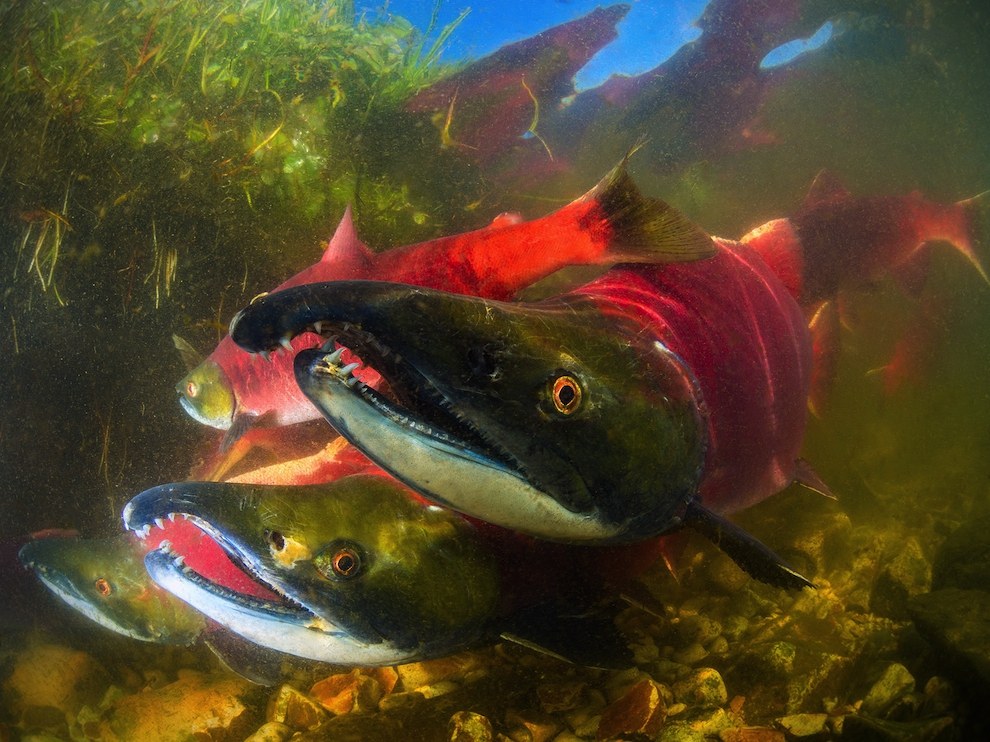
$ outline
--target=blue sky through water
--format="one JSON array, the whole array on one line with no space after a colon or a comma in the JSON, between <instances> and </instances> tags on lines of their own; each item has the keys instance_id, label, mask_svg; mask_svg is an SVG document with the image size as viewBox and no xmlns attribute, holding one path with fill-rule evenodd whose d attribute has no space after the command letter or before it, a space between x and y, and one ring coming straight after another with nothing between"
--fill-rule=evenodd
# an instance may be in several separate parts
<instances>
[{"instance_id":1,"label":"blue sky through water","mask_svg":"<svg viewBox=\"0 0 990 742\"><path fill-rule=\"evenodd\" d=\"M632 8L618 26L619 38L604 48L576 77L577 89L587 89L601 84L613 73L636 74L647 71L667 59L681 46L700 35L694 24L709 0L625 0ZM598 0L445 0L441 5L438 24L441 28L455 19L466 7L472 10L449 40L444 56L449 61L482 57L505 45L534 35L550 27L583 16L598 7L615 4ZM423 30L428 26L434 6L433 0L357 0L356 7L375 13L386 7L388 12L403 16Z\"/></svg>"}]
</instances>

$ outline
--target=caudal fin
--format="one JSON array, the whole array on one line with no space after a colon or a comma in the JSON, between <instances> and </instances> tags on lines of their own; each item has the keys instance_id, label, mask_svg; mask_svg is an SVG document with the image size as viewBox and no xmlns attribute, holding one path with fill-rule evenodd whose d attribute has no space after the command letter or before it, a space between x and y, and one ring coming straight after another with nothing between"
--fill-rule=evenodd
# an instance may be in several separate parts
<instances>
[{"instance_id":1,"label":"caudal fin","mask_svg":"<svg viewBox=\"0 0 990 742\"><path fill-rule=\"evenodd\" d=\"M601 215L609 230L609 247L605 256L611 262L686 262L710 257L716 253L716 246L711 236L678 211L660 199L650 198L643 195L625 169L628 156L583 197L582 201L595 201L601 211Z\"/></svg>"},{"instance_id":2,"label":"caudal fin","mask_svg":"<svg viewBox=\"0 0 990 742\"><path fill-rule=\"evenodd\" d=\"M958 202L964 216L964 236L949 241L955 248L966 257L985 281L990 285L990 280L981 260L980 256L985 254L990 247L990 191L985 191L977 196Z\"/></svg>"}]
</instances>

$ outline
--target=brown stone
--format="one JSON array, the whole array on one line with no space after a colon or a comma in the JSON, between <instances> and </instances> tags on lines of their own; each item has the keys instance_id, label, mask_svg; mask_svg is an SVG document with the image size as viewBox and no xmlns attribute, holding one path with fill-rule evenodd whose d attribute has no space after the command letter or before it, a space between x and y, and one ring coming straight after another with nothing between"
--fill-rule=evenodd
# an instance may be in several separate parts
<instances>
[{"instance_id":1,"label":"brown stone","mask_svg":"<svg viewBox=\"0 0 990 742\"><path fill-rule=\"evenodd\" d=\"M652 735L657 733L661 727L666 716L666 709L661 686L651 679L644 679L633 686L620 698L608 706L602 714L597 735L598 740L612 739L623 735L640 734Z\"/></svg>"},{"instance_id":2,"label":"brown stone","mask_svg":"<svg viewBox=\"0 0 990 742\"><path fill-rule=\"evenodd\" d=\"M264 724L251 735L244 740L244 742L285 742L296 732L293 728L283 723L271 721Z\"/></svg>"},{"instance_id":3,"label":"brown stone","mask_svg":"<svg viewBox=\"0 0 990 742\"><path fill-rule=\"evenodd\" d=\"M281 723L297 730L307 730L314 729L327 719L327 715L322 706L311 697L288 685L283 685L271 697L268 704L266 715L267 721Z\"/></svg>"},{"instance_id":4,"label":"brown stone","mask_svg":"<svg viewBox=\"0 0 990 742\"><path fill-rule=\"evenodd\" d=\"M740 727L736 728L725 729L719 732L719 739L723 742L785 742L786 738L783 732L775 729L764 727Z\"/></svg>"},{"instance_id":5,"label":"brown stone","mask_svg":"<svg viewBox=\"0 0 990 742\"><path fill-rule=\"evenodd\" d=\"M448 724L448 742L492 742L494 738L494 733L491 723L487 717L477 713L466 711L460 711L452 715Z\"/></svg>"},{"instance_id":6,"label":"brown stone","mask_svg":"<svg viewBox=\"0 0 990 742\"><path fill-rule=\"evenodd\" d=\"M47 707L56 709L64 715L73 715L84 705L96 705L110 685L109 675L90 654L54 644L41 644L29 648L19 654L15 660L13 669L0 690L0 697L11 716L17 718L30 709Z\"/></svg>"},{"instance_id":7,"label":"brown stone","mask_svg":"<svg viewBox=\"0 0 990 742\"><path fill-rule=\"evenodd\" d=\"M259 690L242 678L228 675L209 675L198 673L191 673L163 687L124 697L116 705L101 724L99 738L108 742L129 742L133 740L155 740L159 742L186 742L191 739L214 740L242 740L253 732L261 720L255 710L254 697Z\"/></svg>"},{"instance_id":8,"label":"brown stone","mask_svg":"<svg viewBox=\"0 0 990 742\"><path fill-rule=\"evenodd\" d=\"M517 711L511 710L506 713L505 721L510 730L524 731L525 733L519 736L529 742L546 742L562 730L562 724L548 714L535 711ZM516 740L516 736L510 731L510 737Z\"/></svg>"},{"instance_id":9,"label":"brown stone","mask_svg":"<svg viewBox=\"0 0 990 742\"><path fill-rule=\"evenodd\" d=\"M337 715L352 713L365 713L375 711L383 694L381 686L377 679L360 670L354 670L349 673L333 675L314 684L309 693L326 709Z\"/></svg>"},{"instance_id":10,"label":"brown stone","mask_svg":"<svg viewBox=\"0 0 990 742\"><path fill-rule=\"evenodd\" d=\"M543 711L549 713L557 713L574 709L580 706L584 700L587 684L579 681L557 683L544 685L537 687L537 694Z\"/></svg>"},{"instance_id":11,"label":"brown stone","mask_svg":"<svg viewBox=\"0 0 990 742\"><path fill-rule=\"evenodd\" d=\"M484 655L476 652L466 652L448 657L402 665L396 668L403 690L410 691L445 680L461 680L482 670L488 664Z\"/></svg>"}]
</instances>

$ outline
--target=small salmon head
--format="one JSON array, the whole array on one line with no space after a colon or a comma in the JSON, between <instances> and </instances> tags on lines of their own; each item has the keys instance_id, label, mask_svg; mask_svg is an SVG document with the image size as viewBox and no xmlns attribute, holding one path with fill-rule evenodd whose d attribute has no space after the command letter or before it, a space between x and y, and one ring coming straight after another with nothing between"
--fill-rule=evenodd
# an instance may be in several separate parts
<instances>
[{"instance_id":1,"label":"small salmon head","mask_svg":"<svg viewBox=\"0 0 990 742\"><path fill-rule=\"evenodd\" d=\"M183 409L199 423L223 430L229 429L232 424L236 408L236 399L230 381L219 365L207 359L187 374L176 386Z\"/></svg>"},{"instance_id":2,"label":"small salmon head","mask_svg":"<svg viewBox=\"0 0 990 742\"><path fill-rule=\"evenodd\" d=\"M160 554L150 555L149 570L164 586L233 631L279 651L338 664L389 664L418 657L424 652L446 654L477 638L486 630L497 605L499 584L496 565L469 523L455 513L425 504L394 480L375 475L353 475L325 485L296 487L194 482L165 485L142 492L125 508L125 525L143 533L157 520L182 514L214 538L248 573L288 599L284 604L256 600L224 590ZM282 630L285 639L273 636Z\"/></svg>"},{"instance_id":3,"label":"small salmon head","mask_svg":"<svg viewBox=\"0 0 990 742\"><path fill-rule=\"evenodd\" d=\"M44 585L67 604L101 626L137 640L165 644L191 644L205 628L205 619L183 602L157 586L148 575L143 564L144 549L128 534L111 539L45 538L27 543L19 552L20 562L35 572Z\"/></svg>"}]
</instances>

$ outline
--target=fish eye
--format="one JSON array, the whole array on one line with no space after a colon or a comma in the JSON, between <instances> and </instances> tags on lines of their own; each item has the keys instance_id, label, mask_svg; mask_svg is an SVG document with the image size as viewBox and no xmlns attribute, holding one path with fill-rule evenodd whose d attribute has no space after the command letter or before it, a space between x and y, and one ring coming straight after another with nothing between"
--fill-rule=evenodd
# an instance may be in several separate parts
<instances>
[{"instance_id":1,"label":"fish eye","mask_svg":"<svg viewBox=\"0 0 990 742\"><path fill-rule=\"evenodd\" d=\"M572 415L579 407L582 400L582 389L577 379L568 374L561 374L553 379L551 383L551 399L557 412L563 415Z\"/></svg>"},{"instance_id":2,"label":"fish eye","mask_svg":"<svg viewBox=\"0 0 990 742\"><path fill-rule=\"evenodd\" d=\"M196 382L190 380L186 386L186 393L187 397L191 398L195 398L198 394L199 388Z\"/></svg>"},{"instance_id":3,"label":"fish eye","mask_svg":"<svg viewBox=\"0 0 990 742\"><path fill-rule=\"evenodd\" d=\"M95 580L95 587L100 596L105 597L109 597L113 591L110 582L106 579L101 577Z\"/></svg>"},{"instance_id":4,"label":"fish eye","mask_svg":"<svg viewBox=\"0 0 990 742\"><path fill-rule=\"evenodd\" d=\"M339 542L331 545L314 560L314 564L319 572L329 579L337 581L347 580L357 577L362 571L364 561L361 552L357 546L348 542Z\"/></svg>"},{"instance_id":5,"label":"fish eye","mask_svg":"<svg viewBox=\"0 0 990 742\"><path fill-rule=\"evenodd\" d=\"M284 537L281 532L273 530L266 529L264 533L265 540L277 551L282 551L286 545Z\"/></svg>"}]
</instances>

